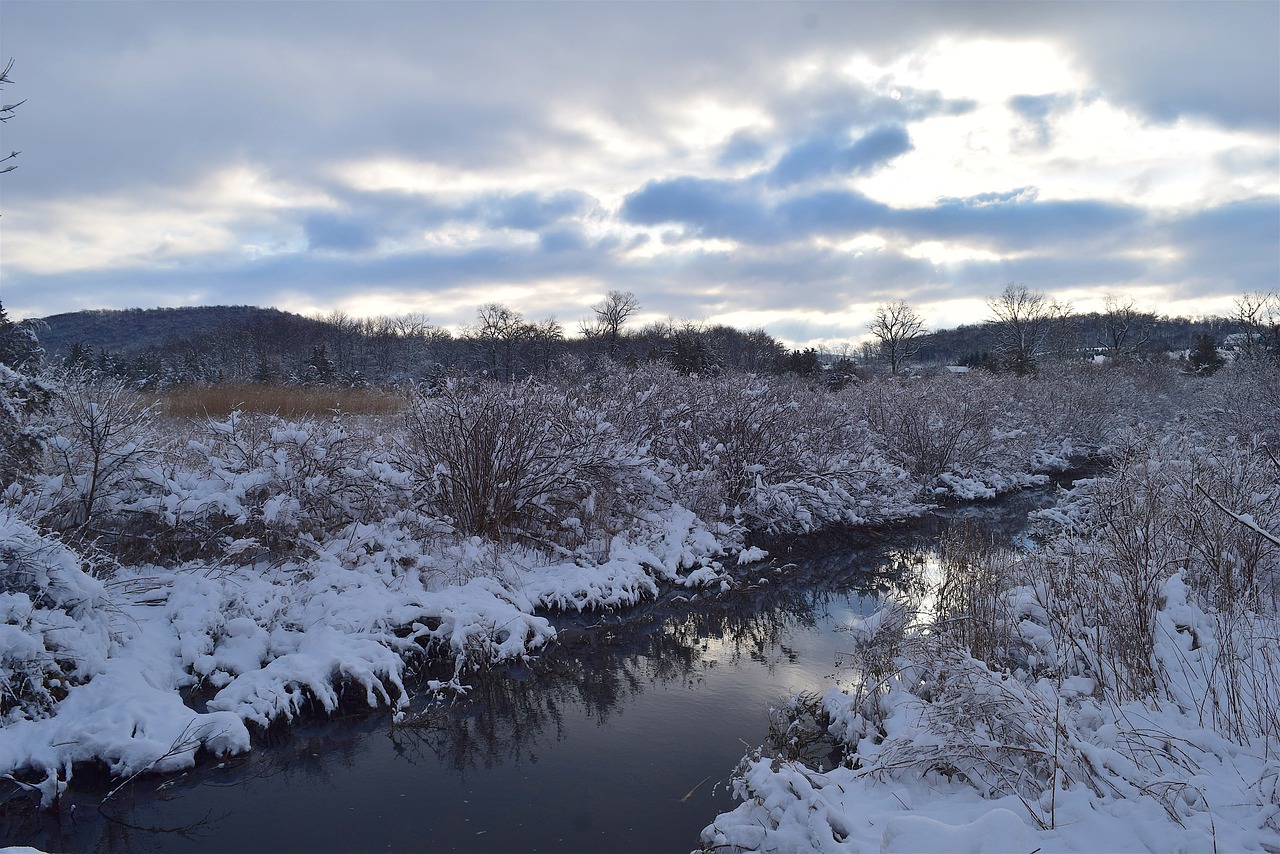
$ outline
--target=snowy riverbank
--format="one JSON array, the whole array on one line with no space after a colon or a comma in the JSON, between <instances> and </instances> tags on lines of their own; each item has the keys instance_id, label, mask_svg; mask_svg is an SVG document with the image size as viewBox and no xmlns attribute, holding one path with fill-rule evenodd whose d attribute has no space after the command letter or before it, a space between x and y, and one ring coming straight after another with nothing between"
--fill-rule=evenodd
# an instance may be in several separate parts
<instances>
[{"instance_id":1,"label":"snowy riverbank","mask_svg":"<svg viewBox=\"0 0 1280 854\"><path fill-rule=\"evenodd\" d=\"M1280 473L1280 463L1268 452L1193 431L1172 431L1129 444L1105 475L1080 482L1055 508L1040 512L1037 542L1028 551L1002 551L962 531L942 544L942 558L926 575L923 597L900 596L874 615L849 624L851 650L842 685L820 698L794 698L776 740L745 758L733 785L742 805L718 817L702 834L702 851L981 852L1027 851L1190 852L1280 850L1280 662L1276 608L1280 585Z\"/></svg>"}]
</instances>

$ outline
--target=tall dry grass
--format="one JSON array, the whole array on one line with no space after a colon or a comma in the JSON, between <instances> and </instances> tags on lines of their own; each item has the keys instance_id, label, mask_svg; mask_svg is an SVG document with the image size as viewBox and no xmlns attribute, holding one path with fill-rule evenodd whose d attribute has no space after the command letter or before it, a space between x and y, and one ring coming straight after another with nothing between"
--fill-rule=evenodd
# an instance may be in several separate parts
<instances>
[{"instance_id":1,"label":"tall dry grass","mask_svg":"<svg viewBox=\"0 0 1280 854\"><path fill-rule=\"evenodd\" d=\"M277 415L287 419L338 413L357 415L396 415L404 408L405 399L396 393L374 389L321 386L291 386L248 384L222 384L214 386L177 388L155 396L161 413L176 418L200 418L208 416L225 416L236 410L244 413Z\"/></svg>"}]
</instances>

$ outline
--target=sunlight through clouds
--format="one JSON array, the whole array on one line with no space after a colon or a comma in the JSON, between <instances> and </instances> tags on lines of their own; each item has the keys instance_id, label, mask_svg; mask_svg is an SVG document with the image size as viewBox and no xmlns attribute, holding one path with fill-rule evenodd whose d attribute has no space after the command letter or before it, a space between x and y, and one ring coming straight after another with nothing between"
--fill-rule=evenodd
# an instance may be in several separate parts
<instances>
[{"instance_id":1,"label":"sunlight through clouds","mask_svg":"<svg viewBox=\"0 0 1280 854\"><path fill-rule=\"evenodd\" d=\"M129 282L164 270L166 285L144 293L253 295L267 306L350 306L352 313L384 312L389 305L418 306L443 324L458 325L497 294L527 314L588 311L587 281L624 286L656 317L704 306L708 289L732 283L733 316L777 318L771 332L795 343L831 336L811 318L859 327L866 319L830 312L833 291L933 299L941 314L970 317L975 290L996 293L1012 276L1059 294L1161 287L1167 303L1216 305L1227 292L1272 288L1280 278L1280 128L1267 97L1280 73L1280 48L1256 36L1280 18L1267 4L1228 4L1230 15L1193 4L1108 5L782 4L670 7L659 17L622 3L594 7L392 4L372 18L355 4L272 4L247 17L200 2L152 6L7 4L1 45L23 72L11 94L27 102L4 130L7 147L24 150L18 170L4 176L4 300L11 315L58 309L57 299L121 308L140 298ZM349 45L338 80L329 79L334 45Z\"/></svg>"},{"instance_id":2,"label":"sunlight through clouds","mask_svg":"<svg viewBox=\"0 0 1280 854\"><path fill-rule=\"evenodd\" d=\"M189 257L217 253L239 248L256 256L295 251L301 246L296 228L275 218L278 211L333 207L333 200L320 191L270 179L261 172L242 165L215 173L195 185L171 190L149 188L135 197L117 196L82 197L71 200L38 203L4 215L18 224L5 235L5 262L43 275L145 264L175 264ZM241 241L242 232L253 234L255 240Z\"/></svg>"},{"instance_id":3,"label":"sunlight through clouds","mask_svg":"<svg viewBox=\"0 0 1280 854\"><path fill-rule=\"evenodd\" d=\"M1084 90L1092 82L1074 67L1066 52L1055 41L1044 39L1007 40L977 38L969 39L944 38L918 53L909 53L886 68L885 73L895 84L939 92L948 97L967 98L983 103L1000 103L1012 95Z\"/></svg>"},{"instance_id":4,"label":"sunlight through clouds","mask_svg":"<svg viewBox=\"0 0 1280 854\"><path fill-rule=\"evenodd\" d=\"M983 248L939 241L926 241L903 248L903 254L908 257L924 259L935 265L942 265L972 260L987 261L998 261L1003 257L1010 257Z\"/></svg>"}]
</instances>

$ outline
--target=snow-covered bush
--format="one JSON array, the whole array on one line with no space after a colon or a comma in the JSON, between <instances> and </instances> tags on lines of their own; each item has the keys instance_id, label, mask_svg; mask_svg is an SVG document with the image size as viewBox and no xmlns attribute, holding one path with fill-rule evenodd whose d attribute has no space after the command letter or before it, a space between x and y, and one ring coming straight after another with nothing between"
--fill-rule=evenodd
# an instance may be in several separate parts
<instances>
[{"instance_id":1,"label":"snow-covered bush","mask_svg":"<svg viewBox=\"0 0 1280 854\"><path fill-rule=\"evenodd\" d=\"M1044 440L1029 429L1022 401L1024 388L1035 380L976 372L964 375L944 375L906 380L884 379L855 390L864 417L890 459L918 477L926 490L968 499L993 497L997 493L1043 480L1032 475L1033 453Z\"/></svg>"},{"instance_id":2,"label":"snow-covered bush","mask_svg":"<svg viewBox=\"0 0 1280 854\"><path fill-rule=\"evenodd\" d=\"M80 558L60 543L42 536L17 517L12 509L0 508L0 681L0 721L46 715L72 685L84 682L100 672L111 644L103 585L82 570Z\"/></svg>"},{"instance_id":3,"label":"snow-covered bush","mask_svg":"<svg viewBox=\"0 0 1280 854\"><path fill-rule=\"evenodd\" d=\"M709 377L682 374L665 366L648 366L625 377L611 378L601 400L613 420L628 434L645 441L661 472L671 479L677 499L707 523L743 526L755 529L811 531L831 523L867 524L919 511L911 499L914 489L906 472L883 457L860 420L850 416L841 398L791 380L725 372Z\"/></svg>"},{"instance_id":4,"label":"snow-covered bush","mask_svg":"<svg viewBox=\"0 0 1280 854\"><path fill-rule=\"evenodd\" d=\"M24 514L79 541L94 541L120 525L119 515L135 500L144 482L140 471L152 463L159 454L155 431L156 410L122 382L111 380L94 381L73 375L59 382L53 399L43 462L39 474L33 476L23 498Z\"/></svg>"},{"instance_id":5,"label":"snow-covered bush","mask_svg":"<svg viewBox=\"0 0 1280 854\"><path fill-rule=\"evenodd\" d=\"M152 540L168 543L167 552L173 557L194 557L202 545L214 545L225 551L230 543L242 559L265 553L277 557L325 540L350 524L391 518L408 503L409 478L389 463L374 438L357 432L357 421L347 418L285 420L275 416L233 414L225 419L204 420L198 435L187 443L186 453L145 472L152 488L136 509L155 518Z\"/></svg>"},{"instance_id":6,"label":"snow-covered bush","mask_svg":"<svg viewBox=\"0 0 1280 854\"><path fill-rule=\"evenodd\" d=\"M9 485L16 477L27 472L38 460L46 438L45 429L38 417L48 406L52 397L52 389L44 380L19 372L0 362L0 490Z\"/></svg>"},{"instance_id":7,"label":"snow-covered bush","mask_svg":"<svg viewBox=\"0 0 1280 854\"><path fill-rule=\"evenodd\" d=\"M1280 464L1250 443L1188 431L1167 433L1137 430L1115 445L1120 455L1108 474L1079 484L1060 508L1043 513L1038 547L1025 552L995 549L960 528L942 544L936 588L920 615L899 601L851 627L851 687L828 692L823 703L829 731L844 748L844 766L825 772L788 757L757 752L744 759L734 786L743 806L718 818L703 834L704 850L735 846L784 851L799 844L832 851L870 825L885 851L909 844L876 802L893 798L888 810L912 809L912 794L963 800L965 792L986 802L983 820L1014 807L1013 828L1043 834L1117 816L1170 825L1190 850L1217 847L1259 850L1280 842L1274 757L1280 744L1280 655L1277 651L1275 584L1280 576ZM934 833L961 830L931 821Z\"/></svg>"},{"instance_id":8,"label":"snow-covered bush","mask_svg":"<svg viewBox=\"0 0 1280 854\"><path fill-rule=\"evenodd\" d=\"M1219 428L1275 449L1280 448L1280 364L1275 357L1259 356L1237 359L1212 378L1212 382L1201 383L1202 407L1210 423L1218 422Z\"/></svg>"},{"instance_id":9,"label":"snow-covered bush","mask_svg":"<svg viewBox=\"0 0 1280 854\"><path fill-rule=\"evenodd\" d=\"M1042 519L1063 525L1091 549L1093 563L1108 566L1127 579L1134 599L1150 602L1151 594L1143 592L1178 570L1208 606L1226 608L1238 601L1253 609L1274 598L1280 564L1280 549L1259 531L1280 528L1280 467L1267 447L1195 431L1161 432L1148 429L1117 437L1114 461L1107 474L1080 483L1057 509L1041 514Z\"/></svg>"},{"instance_id":10,"label":"snow-covered bush","mask_svg":"<svg viewBox=\"0 0 1280 854\"><path fill-rule=\"evenodd\" d=\"M459 533L538 544L552 551L573 551L593 543L604 544L624 527L635 505L666 486L650 473L642 443L624 439L599 409L572 392L534 383L506 384L452 379L435 389L416 389L405 414L405 436L398 460L411 474L429 508L450 520Z\"/></svg>"}]
</instances>

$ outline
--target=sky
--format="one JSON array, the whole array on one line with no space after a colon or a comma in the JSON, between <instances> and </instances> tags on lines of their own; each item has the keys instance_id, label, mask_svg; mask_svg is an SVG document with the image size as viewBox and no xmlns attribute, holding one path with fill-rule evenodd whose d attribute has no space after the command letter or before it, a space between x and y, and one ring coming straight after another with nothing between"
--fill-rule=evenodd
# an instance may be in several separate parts
<instances>
[{"instance_id":1,"label":"sky","mask_svg":"<svg viewBox=\"0 0 1280 854\"><path fill-rule=\"evenodd\" d=\"M554 315L571 333L609 290L633 291L642 309L633 324L676 318L763 329L795 347L861 339L876 305L903 298L934 328L984 320L987 300L1015 281L1090 312L1110 293L1161 314L1228 314L1240 292L1280 290L1280 2L1144 3L795 3L43 2L0 0L0 58L15 60L2 102L25 101L0 131L0 151L20 150L16 171L0 176L0 299L13 319L95 308L236 304L358 316L417 313L453 330L474 320L477 306L498 301L537 321Z\"/></svg>"}]
</instances>

